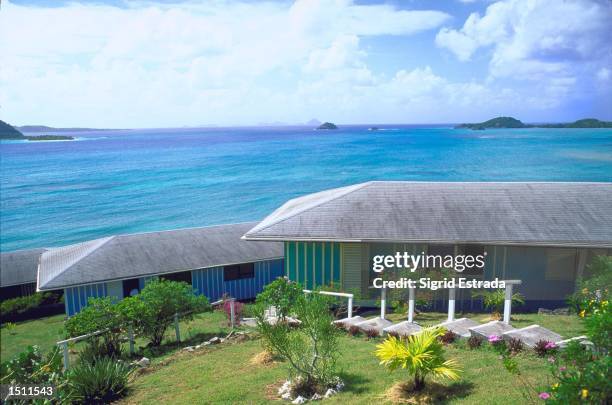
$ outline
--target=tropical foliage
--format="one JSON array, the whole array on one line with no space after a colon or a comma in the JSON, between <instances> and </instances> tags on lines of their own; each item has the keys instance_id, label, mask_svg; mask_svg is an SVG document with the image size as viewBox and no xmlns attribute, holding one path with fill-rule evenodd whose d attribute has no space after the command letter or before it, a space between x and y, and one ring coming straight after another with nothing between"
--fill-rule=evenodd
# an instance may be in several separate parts
<instances>
[{"instance_id":1,"label":"tropical foliage","mask_svg":"<svg viewBox=\"0 0 612 405\"><path fill-rule=\"evenodd\" d=\"M133 371L133 367L124 362L113 360L115 359L105 357L93 362L82 363L73 368L68 375L69 383L75 398L84 403L108 403L117 399L125 395L130 377Z\"/></svg>"},{"instance_id":2,"label":"tropical foliage","mask_svg":"<svg viewBox=\"0 0 612 405\"><path fill-rule=\"evenodd\" d=\"M159 346L167 329L174 321L174 315L179 314L183 320L192 318L194 313L210 310L208 299L202 295L195 295L191 286L186 283L166 280L153 280L147 284L139 294L124 299L117 304L118 313L134 327L137 333L148 338L150 346Z\"/></svg>"},{"instance_id":3,"label":"tropical foliage","mask_svg":"<svg viewBox=\"0 0 612 405\"><path fill-rule=\"evenodd\" d=\"M454 380L459 378L460 369L454 360L445 360L443 345L438 338L444 334L444 328L428 328L403 340L390 335L383 343L378 345L375 353L381 364L391 371L398 369L403 369L413 376L414 382L414 390L419 391L424 388L426 377L443 378Z\"/></svg>"},{"instance_id":4,"label":"tropical foliage","mask_svg":"<svg viewBox=\"0 0 612 405\"><path fill-rule=\"evenodd\" d=\"M282 277L277 279L266 286L262 292L257 295L256 302L264 310L273 305L276 309L277 316L282 320L289 316L296 303L303 295L302 286L298 283L292 282L286 278Z\"/></svg>"},{"instance_id":5,"label":"tropical foliage","mask_svg":"<svg viewBox=\"0 0 612 405\"><path fill-rule=\"evenodd\" d=\"M259 330L264 341L266 348L285 359L289 367L290 376L296 381L300 381L300 395L310 395L315 392L325 392L326 388L336 383L336 363L338 352L338 344L339 330L332 324L333 319L328 309L329 301L325 296L318 294L301 294L293 297L292 304L284 307L285 315L291 314L296 316L300 322L299 326L294 327L281 320L277 322L268 322L264 314L264 306L258 306L257 317Z\"/></svg>"},{"instance_id":6,"label":"tropical foliage","mask_svg":"<svg viewBox=\"0 0 612 405\"><path fill-rule=\"evenodd\" d=\"M483 298L483 303L486 308L491 309L495 313L501 313L503 310L505 299L505 290L495 290L493 291L476 292L473 295L474 298ZM512 296L512 305L521 305L525 304L523 296L519 293L514 293Z\"/></svg>"}]
</instances>

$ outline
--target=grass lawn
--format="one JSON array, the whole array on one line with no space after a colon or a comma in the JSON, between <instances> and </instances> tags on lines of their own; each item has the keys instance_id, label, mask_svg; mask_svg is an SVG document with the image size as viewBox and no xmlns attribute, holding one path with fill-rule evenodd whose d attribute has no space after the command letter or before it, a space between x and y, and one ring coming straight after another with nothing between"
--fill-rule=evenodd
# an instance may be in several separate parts
<instances>
[{"instance_id":1,"label":"grass lawn","mask_svg":"<svg viewBox=\"0 0 612 405\"><path fill-rule=\"evenodd\" d=\"M55 315L49 317L16 323L15 328L9 332L4 323L0 331L1 336L1 352L0 356L2 362L9 360L30 345L38 345L46 351L52 347L59 340L63 339L63 327L64 315Z\"/></svg>"},{"instance_id":2,"label":"grass lawn","mask_svg":"<svg viewBox=\"0 0 612 405\"><path fill-rule=\"evenodd\" d=\"M277 386L287 375L287 364L253 365L249 360L262 350L260 341L255 339L240 343L220 345L193 353L179 353L162 360L154 360L152 368L135 379L130 395L125 399L124 403L230 403L234 402L251 403L265 403L274 398ZM456 358L463 369L461 380L455 383L443 382L449 391L447 403L464 404L484 403L491 404L505 404L524 403L518 380L504 369L497 355L488 349L470 350L461 343L447 346L446 352L447 358ZM380 366L373 353L379 340L366 341L364 337L352 337L344 335L340 341L341 350L339 364L342 378L348 383L345 391L325 403L363 403L386 402L385 392L397 382L406 381L407 375L401 371L390 373ZM550 316L531 314L514 314L513 326L520 327L535 323L553 330L566 337L577 336L584 332L580 320L575 316ZM519 366L526 378L534 385L546 384L548 373L547 359L536 358L530 351L517 356ZM446 314L420 314L416 320L425 326L445 319ZM470 318L483 322L489 320L487 314L466 314ZM399 320L403 316L391 314L389 318ZM209 314L213 323L218 322Z\"/></svg>"},{"instance_id":3,"label":"grass lawn","mask_svg":"<svg viewBox=\"0 0 612 405\"><path fill-rule=\"evenodd\" d=\"M17 323L14 329L10 330L3 326L0 331L1 335L1 361L3 362L11 359L30 345L38 345L45 351L53 348L57 341L64 339L63 323L65 318L64 314ZM172 352L178 347L186 346L191 342L200 342L213 336L220 336L228 333L230 329L227 326L227 322L224 314L219 312L196 315L192 321L180 321L181 344L177 344L175 332L173 325L168 329L161 348L163 353L160 357ZM71 346L71 362L76 359L79 349L84 343L79 343ZM146 346L146 340L137 337L136 342L136 348ZM124 350L128 352L128 345L124 344Z\"/></svg>"}]
</instances>

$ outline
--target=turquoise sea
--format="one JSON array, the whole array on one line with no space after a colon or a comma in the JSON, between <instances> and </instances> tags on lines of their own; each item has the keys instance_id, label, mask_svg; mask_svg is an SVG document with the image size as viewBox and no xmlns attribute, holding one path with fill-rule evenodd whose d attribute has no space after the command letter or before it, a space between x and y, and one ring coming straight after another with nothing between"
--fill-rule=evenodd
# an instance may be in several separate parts
<instances>
[{"instance_id":1,"label":"turquoise sea","mask_svg":"<svg viewBox=\"0 0 612 405\"><path fill-rule=\"evenodd\" d=\"M419 126L377 125L384 130L368 131L368 126L345 126L336 131L316 131L305 127L173 129L104 131L73 133L79 140L59 142L2 142L0 146L0 230L2 251L63 245L108 235L259 220L290 198L324 189L372 180L481 181L612 181L612 129L524 129L476 131L453 129L449 126Z\"/></svg>"}]
</instances>

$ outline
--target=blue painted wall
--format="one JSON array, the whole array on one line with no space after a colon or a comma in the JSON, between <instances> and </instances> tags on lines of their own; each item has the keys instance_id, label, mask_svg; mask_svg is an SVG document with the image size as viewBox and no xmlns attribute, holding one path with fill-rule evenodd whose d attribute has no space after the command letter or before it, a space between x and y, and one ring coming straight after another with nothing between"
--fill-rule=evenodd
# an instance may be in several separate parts
<instances>
[{"instance_id":1,"label":"blue painted wall","mask_svg":"<svg viewBox=\"0 0 612 405\"><path fill-rule=\"evenodd\" d=\"M89 298L96 297L103 297L107 296L107 287L106 283L99 283L97 284L74 287L65 289L65 293L64 297L65 301L66 315L71 316L79 312L82 308L86 306Z\"/></svg>"},{"instance_id":2,"label":"blue painted wall","mask_svg":"<svg viewBox=\"0 0 612 405\"><path fill-rule=\"evenodd\" d=\"M223 280L223 267L206 268L192 271L192 285L197 294L205 294L211 302L220 299L225 293L239 300L255 298L257 294L263 290L264 286L279 277L283 277L285 273L283 259L258 262L254 263L254 278L228 281ZM71 316L77 313L86 306L89 298L110 296L109 282L75 287L65 289L65 299L66 315ZM147 283L156 276L139 278L139 286L141 290Z\"/></svg>"},{"instance_id":3,"label":"blue painted wall","mask_svg":"<svg viewBox=\"0 0 612 405\"><path fill-rule=\"evenodd\" d=\"M192 271L192 284L197 294L202 294L208 297L209 301L215 301L221 298L224 293L229 295L237 299L246 299L255 298L257 294L263 290L263 287L275 279L284 276L284 268L283 259L278 260L264 261L254 263L254 278L226 281L223 278L223 267L210 268Z\"/></svg>"}]
</instances>

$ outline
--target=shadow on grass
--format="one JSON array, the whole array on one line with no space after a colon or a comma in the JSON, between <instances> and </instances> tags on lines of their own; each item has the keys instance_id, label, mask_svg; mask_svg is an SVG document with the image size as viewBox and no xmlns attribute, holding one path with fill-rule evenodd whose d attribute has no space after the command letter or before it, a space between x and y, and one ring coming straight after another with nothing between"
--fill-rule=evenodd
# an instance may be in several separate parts
<instances>
[{"instance_id":1,"label":"shadow on grass","mask_svg":"<svg viewBox=\"0 0 612 405\"><path fill-rule=\"evenodd\" d=\"M389 401L393 403L424 404L447 404L454 400L467 397L473 392L474 384L467 381L456 382L449 385L445 385L435 382L428 381L424 389L417 392L414 391L412 382L403 382L397 383L385 392L385 398Z\"/></svg>"},{"instance_id":2,"label":"shadow on grass","mask_svg":"<svg viewBox=\"0 0 612 405\"><path fill-rule=\"evenodd\" d=\"M186 339L180 341L182 342L172 341L164 341L161 345L156 347L146 346L140 346L133 357L160 357L168 354L185 347L198 345L216 336L223 338L228 334L224 331L218 331L216 332L203 332L192 334Z\"/></svg>"},{"instance_id":3,"label":"shadow on grass","mask_svg":"<svg viewBox=\"0 0 612 405\"><path fill-rule=\"evenodd\" d=\"M352 373L340 372L339 376L345 383L345 388L342 392L348 392L358 394L370 391L369 390L371 380L361 375L356 374Z\"/></svg>"}]
</instances>

